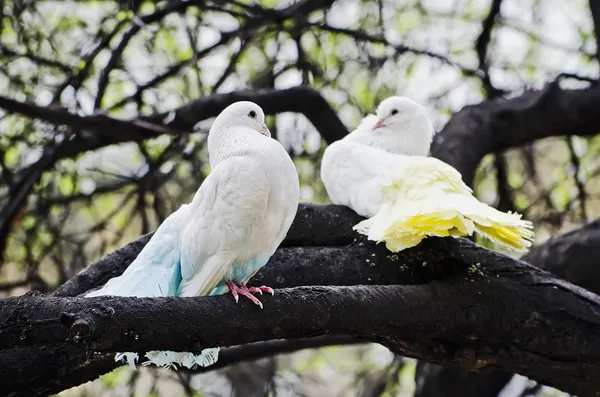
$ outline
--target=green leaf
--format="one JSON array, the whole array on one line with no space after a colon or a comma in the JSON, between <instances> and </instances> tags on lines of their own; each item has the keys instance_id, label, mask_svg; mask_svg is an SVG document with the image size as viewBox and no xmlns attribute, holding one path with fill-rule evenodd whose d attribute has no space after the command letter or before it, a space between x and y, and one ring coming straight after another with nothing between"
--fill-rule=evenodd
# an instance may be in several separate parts
<instances>
[{"instance_id":1,"label":"green leaf","mask_svg":"<svg viewBox=\"0 0 600 397\"><path fill-rule=\"evenodd\" d=\"M17 165L19 163L20 159L20 155L19 151L16 146L11 146L5 151L4 158L4 163L5 163L7 167L13 167Z\"/></svg>"},{"instance_id":2,"label":"green leaf","mask_svg":"<svg viewBox=\"0 0 600 397\"><path fill-rule=\"evenodd\" d=\"M59 189L62 195L67 196L72 195L75 189L74 183L71 177L67 176L60 178L59 187Z\"/></svg>"}]
</instances>

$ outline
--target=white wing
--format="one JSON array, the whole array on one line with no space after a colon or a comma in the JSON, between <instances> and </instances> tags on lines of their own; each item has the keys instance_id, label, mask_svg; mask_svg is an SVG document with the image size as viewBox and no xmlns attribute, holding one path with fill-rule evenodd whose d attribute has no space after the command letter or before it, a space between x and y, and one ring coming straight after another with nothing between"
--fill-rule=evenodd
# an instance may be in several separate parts
<instances>
[{"instance_id":1,"label":"white wing","mask_svg":"<svg viewBox=\"0 0 600 397\"><path fill-rule=\"evenodd\" d=\"M349 207L362 216L369 217L375 215L381 206L383 199L382 185L386 184L391 182L390 173L396 160L395 156L382 150L373 148L350 141L344 139L333 143L326 148L321 165L321 176L329 196L335 204L344 205Z\"/></svg>"},{"instance_id":2,"label":"white wing","mask_svg":"<svg viewBox=\"0 0 600 397\"><path fill-rule=\"evenodd\" d=\"M181 235L181 269L182 281L178 292L179 296L207 295L214 289L237 257L248 250L248 243L264 220L269 194L269 185L267 177L257 163L258 159L248 155L232 157L219 163L202 185L191 204L191 218Z\"/></svg>"}]
</instances>

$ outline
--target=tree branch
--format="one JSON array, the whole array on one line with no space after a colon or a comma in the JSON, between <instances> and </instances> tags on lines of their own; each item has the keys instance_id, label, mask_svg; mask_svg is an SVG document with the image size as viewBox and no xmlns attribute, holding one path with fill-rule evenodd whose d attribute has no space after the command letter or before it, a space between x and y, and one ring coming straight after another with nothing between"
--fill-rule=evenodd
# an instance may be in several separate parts
<instances>
[{"instance_id":1,"label":"tree branch","mask_svg":"<svg viewBox=\"0 0 600 397\"><path fill-rule=\"evenodd\" d=\"M349 336L341 335L326 335L310 338L294 339L274 340L263 342L258 342L237 346L222 349L219 354L219 360L213 365L209 367L198 367L193 370L180 369L186 372L197 373L207 372L223 368L236 363L247 361L252 361L281 354L296 352L305 349L312 349L327 346L360 344L365 342Z\"/></svg>"},{"instance_id":2,"label":"tree branch","mask_svg":"<svg viewBox=\"0 0 600 397\"><path fill-rule=\"evenodd\" d=\"M435 137L431 149L432 155L454 166L462 175L465 183L472 185L474 174L479 163L485 155L528 143L547 137L567 135L589 136L599 133L600 114L597 110L600 106L600 84L595 84L585 89L575 90L560 89L558 80L549 84L542 91L526 91L520 96L512 98L499 98L485 101L476 105L470 105L457 112Z\"/></svg>"},{"instance_id":3,"label":"tree branch","mask_svg":"<svg viewBox=\"0 0 600 397\"><path fill-rule=\"evenodd\" d=\"M596 255L600 253L600 220L595 220L579 227L565 234L553 236L543 244L533 247L522 259L554 274L572 283L596 293L600 293L600 271L597 266ZM461 371L455 368L443 367L435 364L420 362L417 368L416 375L417 389L415 393L415 397L433 397L459 394L463 396L496 397L500 392L513 377L513 373L491 368L485 369L479 373Z\"/></svg>"},{"instance_id":4,"label":"tree branch","mask_svg":"<svg viewBox=\"0 0 600 397\"><path fill-rule=\"evenodd\" d=\"M491 41L493 27L497 19L500 15L500 11L502 0L493 0L488 14L482 23L482 30L475 44L475 47L478 59L478 67L483 73L482 83L487 92L489 97L494 97L503 93L495 88L492 83L489 74L489 63L487 57L489 45Z\"/></svg>"},{"instance_id":5,"label":"tree branch","mask_svg":"<svg viewBox=\"0 0 600 397\"><path fill-rule=\"evenodd\" d=\"M144 299L119 297L83 298L60 298L32 294L0 301L0 317L8 319L0 327L0 347L7 349L0 357L0 382L23 395L34 390L57 390L58 385L47 378L43 383L44 369L36 367L37 376L25 377L26 365L10 370L6 357L16 351L30 351L35 347L61 355L66 375L61 377L62 385L87 366L97 366L83 381L111 369L94 360L81 361L86 351L106 352L156 349L193 350L216 345L224 346L264 340L338 334L384 344L396 353L462 369L479 369L490 366L525 375L573 393L600 389L597 375L600 350L600 298L523 262L491 252L462 239L432 239L415 248L391 255L385 248L360 239L347 247L282 247L266 267L253 279L253 283L268 283L278 288L274 297L263 297L266 308L262 311L247 303L235 304L230 296ZM331 232L344 240L354 235L350 227L354 222L342 215L347 209L336 206L309 206L300 209L297 220L315 228L315 243ZM93 278L105 278L108 263L92 265L77 277L90 279L85 283L72 283L71 288L98 284ZM112 254L113 264L122 251L134 257L135 247L130 245ZM338 211L327 231L319 230L328 223L318 220ZM340 286L283 287L322 283ZM290 234L291 241L303 232L297 227ZM306 253L326 250L307 258ZM303 241L312 241L303 234Z\"/></svg>"},{"instance_id":6,"label":"tree branch","mask_svg":"<svg viewBox=\"0 0 600 397\"><path fill-rule=\"evenodd\" d=\"M267 89L247 91L241 91L224 94L216 94L193 101L171 112L161 114L142 119L157 123L168 117L175 117L168 123L169 127L184 130L190 130L195 124L204 119L218 115L222 110L230 104L237 101L253 101L263 108L266 114L273 114L285 112L293 112L300 113L306 116L320 133L323 138L329 143L339 140L348 134L348 130L328 103L319 92L303 85L283 90Z\"/></svg>"},{"instance_id":7,"label":"tree branch","mask_svg":"<svg viewBox=\"0 0 600 397\"><path fill-rule=\"evenodd\" d=\"M600 254L600 220L595 220L561 235L556 235L552 237L543 244L532 248L523 259L568 281L596 293L600 293L600 270L597 259Z\"/></svg>"},{"instance_id":8,"label":"tree branch","mask_svg":"<svg viewBox=\"0 0 600 397\"><path fill-rule=\"evenodd\" d=\"M84 298L56 298L30 294L0 301L0 317L8 319L0 328L0 348L12 348L16 346L54 346L67 348L79 345L96 352L141 351L160 349L195 351L205 347L222 346L288 337L306 337L315 335L344 334L383 344L398 353L442 364L477 369L492 365L523 374L573 393L580 393L599 388L600 324L600 298L521 262L491 253L465 240L430 240L428 249L447 249L451 253L446 260L464 268L465 272L449 279L411 286L316 286L277 290L275 297L263 297L266 309L258 310L249 303L236 304L229 296L190 298L138 298L116 297ZM486 260L477 272L470 273L468 267L475 260ZM398 266L398 261L388 260L385 266Z\"/></svg>"},{"instance_id":9,"label":"tree branch","mask_svg":"<svg viewBox=\"0 0 600 397\"><path fill-rule=\"evenodd\" d=\"M121 120L103 115L78 116L62 108L46 107L20 102L0 95L0 107L11 113L20 114L29 118L42 120L58 126L67 126L79 134L82 130L89 132L75 138L63 145L56 154L56 160L72 157L90 150L94 150L109 145L127 142L137 142L164 134L179 134L190 132L197 122L217 116L225 107L236 101L246 100L253 101L260 105L268 115L284 112L295 112L304 114L315 126L328 142L332 142L346 135L348 131L326 100L314 89L300 86L282 90L271 89L233 92L226 94L216 94L200 98L170 112L129 120Z\"/></svg>"},{"instance_id":10,"label":"tree branch","mask_svg":"<svg viewBox=\"0 0 600 397\"><path fill-rule=\"evenodd\" d=\"M589 3L590 10L593 22L597 48L596 53L597 61L600 62L600 0L590 0Z\"/></svg>"}]
</instances>

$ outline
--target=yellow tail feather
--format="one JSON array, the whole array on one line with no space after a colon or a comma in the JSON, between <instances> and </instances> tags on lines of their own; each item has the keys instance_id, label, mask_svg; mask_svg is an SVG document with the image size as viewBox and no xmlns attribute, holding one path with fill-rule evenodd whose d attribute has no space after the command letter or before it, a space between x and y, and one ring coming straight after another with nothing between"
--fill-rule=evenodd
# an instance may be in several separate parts
<instances>
[{"instance_id":1,"label":"yellow tail feather","mask_svg":"<svg viewBox=\"0 0 600 397\"><path fill-rule=\"evenodd\" d=\"M384 197L384 203L376 215L358 224L353 228L373 241L384 242L390 251L397 252L417 245L425 238L433 236L438 237L450 237L470 236L477 232L495 243L514 251L524 252L531 246L534 237L533 226L530 221L521 220L521 215L514 213L503 213L477 200L456 170L439 160L423 157L412 157L404 165L396 170L391 183L382 186Z\"/></svg>"},{"instance_id":2,"label":"yellow tail feather","mask_svg":"<svg viewBox=\"0 0 600 397\"><path fill-rule=\"evenodd\" d=\"M377 215L356 225L354 229L360 233L368 236L370 240L380 242L384 241L388 249L393 252L398 252L417 245L424 239L428 237L454 237L471 236L475 231L497 244L517 252L524 252L531 246L534 235L531 222L518 219L513 225L506 225L486 219L490 225L484 225L457 212L454 217L445 219L434 213L409 217L391 222L383 229L383 233L375 235L371 232L377 229L377 226L373 227L373 223L378 221ZM513 214L516 218L518 215Z\"/></svg>"}]
</instances>

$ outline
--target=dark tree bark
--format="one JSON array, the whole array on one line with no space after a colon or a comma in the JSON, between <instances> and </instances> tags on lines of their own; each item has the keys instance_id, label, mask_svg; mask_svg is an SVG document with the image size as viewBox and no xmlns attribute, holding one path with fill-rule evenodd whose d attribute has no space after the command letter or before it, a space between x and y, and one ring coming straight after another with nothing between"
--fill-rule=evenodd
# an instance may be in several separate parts
<instances>
[{"instance_id":1,"label":"dark tree bark","mask_svg":"<svg viewBox=\"0 0 600 397\"><path fill-rule=\"evenodd\" d=\"M432 155L454 166L462 175L466 184L472 184L475 171L481 160L486 154L499 152L509 148L523 145L547 137L569 135L590 136L598 133L600 124L600 85L596 83L585 89L577 90L567 90L560 88L558 80L549 84L541 91L526 91L520 96L512 98L500 98L488 100L476 105L469 105L458 111L435 137L431 149Z\"/></svg>"},{"instance_id":2,"label":"dark tree bark","mask_svg":"<svg viewBox=\"0 0 600 397\"><path fill-rule=\"evenodd\" d=\"M559 79L539 91L527 91L515 98L497 98L488 100L476 105L468 106L457 112L435 137L432 147L432 155L450 164L460 171L466 184L472 185L475 171L481 160L487 153L496 153L546 137L577 134L583 136L597 134L600 123L600 87L597 82L584 90L562 90L559 85ZM426 363L420 363L417 369L417 377L421 386L417 388L416 397L452 396L457 389L463 397L497 396L510 380L514 374L489 369L476 374ZM583 241L594 241L598 243L585 244L587 249L597 246L600 242L589 227L563 242L560 238L556 243L533 248L526 260L584 287L598 283L600 279L594 277L596 267L588 265L596 248L591 248L589 256L583 255L583 249L576 248ZM488 18L484 22L480 42L485 43L491 29L491 23L500 9L500 1L493 1ZM567 247L577 255L569 258L559 249ZM482 50L478 52L481 61L486 52Z\"/></svg>"},{"instance_id":3,"label":"dark tree bark","mask_svg":"<svg viewBox=\"0 0 600 397\"><path fill-rule=\"evenodd\" d=\"M427 362L419 361L417 365L415 380L416 385L415 396L425 397L428 396L465 396L488 397L497 397L500 392L513 377L512 373L491 368L485 368L477 372L472 372L450 367L445 367Z\"/></svg>"},{"instance_id":4,"label":"dark tree bark","mask_svg":"<svg viewBox=\"0 0 600 397\"><path fill-rule=\"evenodd\" d=\"M523 259L560 277L597 294L600 293L600 268L597 263L600 256L600 219L585 224L567 233L551 237L545 244L533 248Z\"/></svg>"},{"instance_id":5,"label":"dark tree bark","mask_svg":"<svg viewBox=\"0 0 600 397\"><path fill-rule=\"evenodd\" d=\"M88 365L94 367L95 376L111 368L106 361L96 359L92 354L132 350L143 352L152 349L192 350L282 338L304 338L318 335L343 334L365 341L381 343L397 353L461 369L481 369L491 366L522 374L572 393L594 395L590 390L600 390L600 314L600 298L524 262L491 252L464 239L428 239L418 247L393 255L381 247L360 239L346 247L322 247L330 251L321 259L304 257L306 247L284 247L260 273L254 283L268 283L278 288L274 297L263 296L264 311L245 301L235 304L230 296L190 298L126 298L122 297L66 298L29 294L0 301L0 318L8 319L0 326L0 349L6 349L0 360L0 382L17 395L47 392L64 387L70 376L80 375ZM7 364L11 351L25 351L31 347L60 352L63 374L59 380L38 382L50 368L40 367L40 362L26 375L23 364L12 370ZM308 214L302 208L297 218L308 220L312 226L323 226L329 211L348 211L337 206L310 206ZM349 223L335 216L340 228L329 226L338 236L353 236ZM91 266L87 277L104 279L100 263ZM304 286L323 280L334 280L338 286ZM87 354L88 362L77 361Z\"/></svg>"},{"instance_id":6,"label":"dark tree bark","mask_svg":"<svg viewBox=\"0 0 600 397\"><path fill-rule=\"evenodd\" d=\"M585 224L567 233L554 236L541 245L534 247L522 259L588 290L596 293L600 292L600 272L597 259L600 252L600 221L596 220ZM417 387L415 396L420 397L450 396L459 395L463 396L492 397L497 396L513 377L513 373L490 368L477 372L467 372L454 368L445 368L439 365L423 362L418 362L416 379Z\"/></svg>"}]
</instances>

